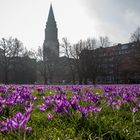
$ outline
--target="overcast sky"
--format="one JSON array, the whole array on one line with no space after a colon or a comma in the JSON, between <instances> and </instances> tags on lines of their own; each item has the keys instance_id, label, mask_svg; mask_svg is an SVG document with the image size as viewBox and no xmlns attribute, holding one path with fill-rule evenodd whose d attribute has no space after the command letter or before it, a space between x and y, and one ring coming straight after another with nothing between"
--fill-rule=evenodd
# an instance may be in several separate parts
<instances>
[{"instance_id":1,"label":"overcast sky","mask_svg":"<svg viewBox=\"0 0 140 140\"><path fill-rule=\"evenodd\" d=\"M97 37L101 35L109 37L111 42L116 43L125 43L129 41L130 35L140 24L140 0L50 0L0 0L0 39L3 37L10 37L8 36L16 37L23 42L26 47L30 49L37 49L37 47L42 45L44 40L44 32L45 26L47 19L50 5L50 1L52 4L58 28L58 35L59 41L60 43L63 37L67 37L70 41L74 43L81 39L85 39L89 37Z\"/></svg>"}]
</instances>

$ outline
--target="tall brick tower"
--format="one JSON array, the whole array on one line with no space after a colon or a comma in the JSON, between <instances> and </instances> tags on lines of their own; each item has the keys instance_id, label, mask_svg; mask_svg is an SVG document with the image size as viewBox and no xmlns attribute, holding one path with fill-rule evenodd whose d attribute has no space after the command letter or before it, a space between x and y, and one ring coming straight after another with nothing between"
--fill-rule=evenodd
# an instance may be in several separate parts
<instances>
[{"instance_id":1,"label":"tall brick tower","mask_svg":"<svg viewBox=\"0 0 140 140\"><path fill-rule=\"evenodd\" d=\"M54 62L58 59L59 55L59 48L58 35L58 31L54 15L52 5L50 5L50 8L48 18L46 25L45 32L45 38L43 46L43 55L44 61L48 60L46 61Z\"/></svg>"}]
</instances>

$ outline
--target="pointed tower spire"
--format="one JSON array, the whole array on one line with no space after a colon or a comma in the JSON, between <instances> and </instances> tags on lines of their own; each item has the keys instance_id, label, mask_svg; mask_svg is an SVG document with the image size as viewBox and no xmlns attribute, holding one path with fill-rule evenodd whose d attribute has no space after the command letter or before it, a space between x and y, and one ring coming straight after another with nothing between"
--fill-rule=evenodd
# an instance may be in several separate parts
<instances>
[{"instance_id":1,"label":"pointed tower spire","mask_svg":"<svg viewBox=\"0 0 140 140\"><path fill-rule=\"evenodd\" d=\"M47 57L48 60L54 60L59 57L59 46L58 37L57 33L58 31L55 19L53 10L52 5L51 3L50 5L49 13L48 15L48 19L46 24L45 33L45 38L43 47L44 53L44 57Z\"/></svg>"},{"instance_id":2,"label":"pointed tower spire","mask_svg":"<svg viewBox=\"0 0 140 140\"><path fill-rule=\"evenodd\" d=\"M52 6L52 4L50 4L50 7L48 17L47 24L52 24L56 25L56 20L55 22L54 14Z\"/></svg>"},{"instance_id":3,"label":"pointed tower spire","mask_svg":"<svg viewBox=\"0 0 140 140\"><path fill-rule=\"evenodd\" d=\"M53 7L52 9L52 5L51 3L50 8L48 18L54 18Z\"/></svg>"}]
</instances>

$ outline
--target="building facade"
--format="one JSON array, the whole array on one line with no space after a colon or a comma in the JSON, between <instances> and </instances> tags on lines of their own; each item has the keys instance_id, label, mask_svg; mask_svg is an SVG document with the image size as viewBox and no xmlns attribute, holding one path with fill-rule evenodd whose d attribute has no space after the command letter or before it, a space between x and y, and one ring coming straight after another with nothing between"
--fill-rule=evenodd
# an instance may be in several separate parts
<instances>
[{"instance_id":1,"label":"building facade","mask_svg":"<svg viewBox=\"0 0 140 140\"><path fill-rule=\"evenodd\" d=\"M87 70L85 71L84 71L83 75L86 75L86 77L90 82L91 78L91 75L93 75L89 73L95 73L96 77L95 75L94 80L98 83L140 83L140 70L139 72L140 66L140 57L139 59L140 53L140 43L138 42L132 42L134 43L120 44L114 46L103 48L101 47L94 50L84 50L82 51L80 59L83 71L85 69Z\"/></svg>"}]
</instances>

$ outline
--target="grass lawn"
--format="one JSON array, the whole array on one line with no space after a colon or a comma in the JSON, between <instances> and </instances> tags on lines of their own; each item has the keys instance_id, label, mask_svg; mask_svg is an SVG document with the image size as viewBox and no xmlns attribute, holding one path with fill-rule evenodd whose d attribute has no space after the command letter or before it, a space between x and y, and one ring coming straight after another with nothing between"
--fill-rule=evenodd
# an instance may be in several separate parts
<instances>
[{"instance_id":1,"label":"grass lawn","mask_svg":"<svg viewBox=\"0 0 140 140\"><path fill-rule=\"evenodd\" d=\"M30 85L1 85L0 88L0 140L67 140L140 140L140 85L75 85L67 86L69 85L62 86L56 85L58 86Z\"/></svg>"}]
</instances>

